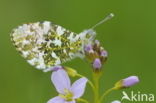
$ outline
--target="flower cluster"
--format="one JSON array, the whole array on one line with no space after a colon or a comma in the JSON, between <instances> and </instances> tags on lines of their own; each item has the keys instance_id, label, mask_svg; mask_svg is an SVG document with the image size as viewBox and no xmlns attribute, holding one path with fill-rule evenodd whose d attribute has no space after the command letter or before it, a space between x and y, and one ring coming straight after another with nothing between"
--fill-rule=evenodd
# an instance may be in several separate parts
<instances>
[{"instance_id":1,"label":"flower cluster","mask_svg":"<svg viewBox=\"0 0 156 103\"><path fill-rule=\"evenodd\" d=\"M94 90L95 88L94 92L95 90L96 92L96 87L93 86L97 84L94 84L94 85L85 77L77 73L76 70L72 69L73 68L58 66L56 66L50 69L53 71L51 78L52 82L54 85L56 89L59 94L59 95L49 100L47 103L76 103L76 101L82 101L80 102L90 103L85 100L80 98L84 93L87 81L90 85L91 85ZM131 76L117 82L114 87L110 89L105 92L104 93L101 97L97 103L101 103L104 97L105 96L110 92L113 90L116 90L130 87L138 83L139 82L139 78L136 76ZM76 81L71 85L71 83L68 75L72 76L70 77L75 77L77 76L82 77ZM111 103L122 103L118 100L114 101ZM96 101L94 102L96 103Z\"/></svg>"},{"instance_id":2,"label":"flower cluster","mask_svg":"<svg viewBox=\"0 0 156 103\"><path fill-rule=\"evenodd\" d=\"M51 78L52 82L54 85L59 95L49 100L47 103L75 103L81 101L79 102L89 103L91 103L86 100L81 98L84 93L87 81L91 88L92 86L94 97L94 103L102 103L106 95L115 90L124 89L124 88L128 88L136 84L140 81L138 77L136 76L130 76L124 79L122 79L115 83L115 85L111 88L107 90L101 95L99 93L99 82L102 72L101 74L102 66L106 63L108 56L108 54L106 50L101 46L99 41L97 40L95 40L95 41L84 46L84 53L87 60L91 63L93 70L93 84L92 81L88 79L84 76L80 74L74 69L70 67L60 66L56 66L52 68L48 69L53 71ZM75 81L71 86L71 83L69 77L69 76L74 77L80 77L79 79ZM121 103L121 101L119 100L115 100L110 103Z\"/></svg>"},{"instance_id":3,"label":"flower cluster","mask_svg":"<svg viewBox=\"0 0 156 103\"><path fill-rule=\"evenodd\" d=\"M70 67L60 66L56 66L52 68L49 68L49 70L53 71L51 78L52 82L54 85L59 95L49 100L47 103L75 103L78 101L86 103L91 103L86 100L81 98L84 93L87 81L91 88L92 86L94 97L94 103L102 103L105 96L112 92L112 91L121 89L128 88L136 84L140 81L138 77L136 76L130 76L124 79L122 79L115 83L115 85L111 88L107 90L101 95L99 93L99 82L101 75L102 65L106 62L108 55L107 51L101 46L99 41L97 40L96 40L92 43L88 44L84 46L84 52L87 60L92 64L93 72L93 82L77 72L76 70ZM79 79L75 81L71 86L71 83L69 77L69 76L74 77L80 77ZM111 103L121 103L121 101L117 100L116 100Z\"/></svg>"},{"instance_id":4,"label":"flower cluster","mask_svg":"<svg viewBox=\"0 0 156 103\"><path fill-rule=\"evenodd\" d=\"M102 67L102 65L106 62L108 55L107 51L101 46L99 41L97 40L96 40L92 43L88 44L84 46L84 50L86 57L91 63L94 71L100 71Z\"/></svg>"}]
</instances>

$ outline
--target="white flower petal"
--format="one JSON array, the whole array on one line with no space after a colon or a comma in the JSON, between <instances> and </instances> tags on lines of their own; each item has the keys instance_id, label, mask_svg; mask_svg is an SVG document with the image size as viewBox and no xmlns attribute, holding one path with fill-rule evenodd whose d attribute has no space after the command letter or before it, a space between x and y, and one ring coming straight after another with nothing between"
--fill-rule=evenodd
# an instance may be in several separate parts
<instances>
[{"instance_id":1,"label":"white flower petal","mask_svg":"<svg viewBox=\"0 0 156 103\"><path fill-rule=\"evenodd\" d=\"M80 78L80 79L74 82L71 88L72 94L73 92L74 96L73 98L75 99L81 97L83 94L86 86L87 80L88 82L87 78Z\"/></svg>"},{"instance_id":2,"label":"white flower petal","mask_svg":"<svg viewBox=\"0 0 156 103\"><path fill-rule=\"evenodd\" d=\"M47 103L65 103L65 100L62 98L58 96L56 97L55 97L49 100Z\"/></svg>"},{"instance_id":3,"label":"white flower petal","mask_svg":"<svg viewBox=\"0 0 156 103\"><path fill-rule=\"evenodd\" d=\"M70 90L70 85L71 87L70 82L70 80L65 70L61 69L58 70L53 72L51 78L52 81L56 89L59 93L64 94L64 91L65 89Z\"/></svg>"}]
</instances>

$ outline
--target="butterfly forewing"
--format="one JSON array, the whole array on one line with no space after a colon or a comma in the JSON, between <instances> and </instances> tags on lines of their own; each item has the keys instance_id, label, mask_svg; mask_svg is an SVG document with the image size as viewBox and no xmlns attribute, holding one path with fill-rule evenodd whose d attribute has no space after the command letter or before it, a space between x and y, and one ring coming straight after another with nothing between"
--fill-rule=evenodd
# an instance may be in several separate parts
<instances>
[{"instance_id":1,"label":"butterfly forewing","mask_svg":"<svg viewBox=\"0 0 156 103\"><path fill-rule=\"evenodd\" d=\"M13 30L13 31L11 34L11 39L16 48L21 54L28 62L29 63L39 69L41 69L46 70L47 68L55 66L65 62L66 61L71 59L78 55L79 55L82 50L82 42L83 42L81 37L75 33L68 30L60 26L47 21L43 22L40 22L25 24L22 25Z\"/></svg>"}]
</instances>

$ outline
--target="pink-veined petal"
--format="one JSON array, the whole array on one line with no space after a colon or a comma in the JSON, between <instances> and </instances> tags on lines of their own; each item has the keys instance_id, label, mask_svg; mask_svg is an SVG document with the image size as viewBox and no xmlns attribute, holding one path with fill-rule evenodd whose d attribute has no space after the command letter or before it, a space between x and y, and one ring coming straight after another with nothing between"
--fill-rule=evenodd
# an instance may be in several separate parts
<instances>
[{"instance_id":1,"label":"pink-veined petal","mask_svg":"<svg viewBox=\"0 0 156 103\"><path fill-rule=\"evenodd\" d=\"M65 103L76 103L74 99L73 101L65 101Z\"/></svg>"},{"instance_id":2,"label":"pink-veined petal","mask_svg":"<svg viewBox=\"0 0 156 103\"><path fill-rule=\"evenodd\" d=\"M65 70L61 69L58 70L53 72L51 78L52 81L57 91L58 92L62 94L64 94L64 90L66 89L69 90L71 85L70 86L70 81L69 77L66 72Z\"/></svg>"},{"instance_id":3,"label":"pink-veined petal","mask_svg":"<svg viewBox=\"0 0 156 103\"><path fill-rule=\"evenodd\" d=\"M71 90L74 95L73 99L74 98L75 99L81 97L84 93L87 81L88 81L87 78L81 78L79 79L73 83L72 88L71 86Z\"/></svg>"},{"instance_id":4,"label":"pink-veined petal","mask_svg":"<svg viewBox=\"0 0 156 103\"><path fill-rule=\"evenodd\" d=\"M49 100L47 103L65 103L65 100L62 98L58 96L56 97L55 97Z\"/></svg>"}]
</instances>

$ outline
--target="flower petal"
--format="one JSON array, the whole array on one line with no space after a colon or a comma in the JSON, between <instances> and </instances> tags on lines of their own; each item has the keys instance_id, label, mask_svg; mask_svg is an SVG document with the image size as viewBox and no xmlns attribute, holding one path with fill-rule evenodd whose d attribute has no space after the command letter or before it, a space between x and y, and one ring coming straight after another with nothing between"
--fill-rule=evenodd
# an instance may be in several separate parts
<instances>
[{"instance_id":1,"label":"flower petal","mask_svg":"<svg viewBox=\"0 0 156 103\"><path fill-rule=\"evenodd\" d=\"M58 96L56 97L55 97L49 100L47 103L65 103L65 100L62 98Z\"/></svg>"},{"instance_id":2,"label":"flower petal","mask_svg":"<svg viewBox=\"0 0 156 103\"><path fill-rule=\"evenodd\" d=\"M52 81L57 91L58 92L62 94L64 94L64 90L66 89L69 90L70 88L70 80L66 72L64 71L66 70L60 69L58 70L53 72L51 78Z\"/></svg>"},{"instance_id":3,"label":"flower petal","mask_svg":"<svg viewBox=\"0 0 156 103\"><path fill-rule=\"evenodd\" d=\"M126 87L130 87L138 83L139 82L139 78L136 76L130 76L130 77L123 79L123 86Z\"/></svg>"},{"instance_id":4,"label":"flower petal","mask_svg":"<svg viewBox=\"0 0 156 103\"><path fill-rule=\"evenodd\" d=\"M75 99L81 97L83 94L86 86L87 80L88 82L87 78L83 77L85 78L80 78L80 79L74 82L71 88L71 90L74 95L73 99L74 98Z\"/></svg>"},{"instance_id":5,"label":"flower petal","mask_svg":"<svg viewBox=\"0 0 156 103\"><path fill-rule=\"evenodd\" d=\"M67 101L69 102L66 101L65 103L76 103L74 100L72 101Z\"/></svg>"},{"instance_id":6,"label":"flower petal","mask_svg":"<svg viewBox=\"0 0 156 103\"><path fill-rule=\"evenodd\" d=\"M114 101L110 102L112 103L122 103L120 101L116 100Z\"/></svg>"}]
</instances>

